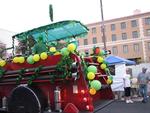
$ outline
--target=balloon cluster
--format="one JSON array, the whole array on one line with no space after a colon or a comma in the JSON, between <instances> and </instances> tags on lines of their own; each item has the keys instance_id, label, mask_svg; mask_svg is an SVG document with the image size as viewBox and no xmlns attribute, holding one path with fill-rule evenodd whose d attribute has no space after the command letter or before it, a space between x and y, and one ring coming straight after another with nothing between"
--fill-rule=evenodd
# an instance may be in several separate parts
<instances>
[{"instance_id":1,"label":"balloon cluster","mask_svg":"<svg viewBox=\"0 0 150 113\"><path fill-rule=\"evenodd\" d=\"M90 87L89 92L91 95L95 95L97 93L95 92L101 89L101 82L98 80L94 80L95 76L95 75L97 72L97 67L92 65L90 65L87 69L88 70L87 77L88 81L89 79Z\"/></svg>"},{"instance_id":2,"label":"balloon cluster","mask_svg":"<svg viewBox=\"0 0 150 113\"><path fill-rule=\"evenodd\" d=\"M106 51L102 50L101 51L99 47L95 47L93 50L94 52L95 57L96 56L98 64L99 63L101 71L102 70L103 70L108 74L106 82L108 84L112 84L113 80L113 79L112 75L111 75L107 65L108 63L105 61L104 56L105 55L107 54Z\"/></svg>"},{"instance_id":3,"label":"balloon cluster","mask_svg":"<svg viewBox=\"0 0 150 113\"><path fill-rule=\"evenodd\" d=\"M49 52L54 55L60 55L60 54L64 56L68 56L70 53L74 53L77 47L76 44L72 43L71 43L67 45L67 47L62 48L60 51L60 52L55 49L57 48L53 47L50 47Z\"/></svg>"},{"instance_id":4,"label":"balloon cluster","mask_svg":"<svg viewBox=\"0 0 150 113\"><path fill-rule=\"evenodd\" d=\"M69 43L71 44L68 44L67 48L65 47L60 50L62 51L60 51L63 56L67 56L71 53L69 52L74 53L77 47L74 43Z\"/></svg>"},{"instance_id":5,"label":"balloon cluster","mask_svg":"<svg viewBox=\"0 0 150 113\"><path fill-rule=\"evenodd\" d=\"M25 58L22 56L18 57L14 57L12 61L14 62L12 63L20 63L21 64L25 62Z\"/></svg>"},{"instance_id":6,"label":"balloon cluster","mask_svg":"<svg viewBox=\"0 0 150 113\"><path fill-rule=\"evenodd\" d=\"M98 55L103 56L107 53L103 50L99 50L101 49L98 47L94 47L93 50L94 55Z\"/></svg>"},{"instance_id":7,"label":"balloon cluster","mask_svg":"<svg viewBox=\"0 0 150 113\"><path fill-rule=\"evenodd\" d=\"M60 54L64 56L67 56L71 53L69 52L74 53L74 51L75 51L77 47L74 43L70 43L69 45L68 43L68 46L61 49L60 52L56 50L56 48L55 47L51 47L49 48L49 52L54 55L60 55ZM48 57L48 53L47 52L43 52L40 54L36 54L28 56L26 60L28 62L26 63L33 64L36 62L40 61L40 58L42 60L46 60ZM25 58L21 56L22 57L14 57L12 61L14 62L12 63L24 63L25 62ZM2 65L3 66L5 64L4 61L1 61L0 63L0 67Z\"/></svg>"},{"instance_id":8,"label":"balloon cluster","mask_svg":"<svg viewBox=\"0 0 150 113\"><path fill-rule=\"evenodd\" d=\"M40 54L31 55L27 58L27 62L30 64L34 64L36 62L40 61L41 58L41 60L45 60L49 57L48 56L47 52L43 52Z\"/></svg>"},{"instance_id":9,"label":"balloon cluster","mask_svg":"<svg viewBox=\"0 0 150 113\"><path fill-rule=\"evenodd\" d=\"M41 60L45 60L49 57L48 56L47 52L42 52L41 54L37 54L28 56L25 60L25 57L22 56L16 57L15 56L12 60L13 63L18 63L23 64L25 61L26 59L27 63L31 64L35 64L33 63L40 61L41 58Z\"/></svg>"}]
</instances>

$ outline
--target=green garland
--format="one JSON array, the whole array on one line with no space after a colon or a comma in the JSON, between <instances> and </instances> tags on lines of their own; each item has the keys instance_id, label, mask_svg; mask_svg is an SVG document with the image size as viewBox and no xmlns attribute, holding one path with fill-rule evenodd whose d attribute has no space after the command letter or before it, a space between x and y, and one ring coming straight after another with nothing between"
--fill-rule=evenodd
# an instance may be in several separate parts
<instances>
[{"instance_id":1,"label":"green garland","mask_svg":"<svg viewBox=\"0 0 150 113\"><path fill-rule=\"evenodd\" d=\"M35 74L30 77L27 83L29 84L27 85L31 85L33 83L33 79L34 81L39 75L40 71L41 71L43 66L38 66L40 67L35 68L35 72L34 70Z\"/></svg>"},{"instance_id":2,"label":"green garland","mask_svg":"<svg viewBox=\"0 0 150 113\"><path fill-rule=\"evenodd\" d=\"M57 64L56 69L56 71L61 73L62 74L60 77L60 74L58 78L64 79L68 77L71 77L71 65L73 62L73 60L69 57L71 56L62 56L62 57L61 61Z\"/></svg>"},{"instance_id":3,"label":"green garland","mask_svg":"<svg viewBox=\"0 0 150 113\"><path fill-rule=\"evenodd\" d=\"M0 69L0 77L1 79L4 75L6 71L7 70L5 70L1 68Z\"/></svg>"},{"instance_id":4,"label":"green garland","mask_svg":"<svg viewBox=\"0 0 150 113\"><path fill-rule=\"evenodd\" d=\"M20 84L21 81L23 77L22 76L24 75L25 71L24 67L23 70L22 68L19 72L19 75L16 79L16 84Z\"/></svg>"}]
</instances>

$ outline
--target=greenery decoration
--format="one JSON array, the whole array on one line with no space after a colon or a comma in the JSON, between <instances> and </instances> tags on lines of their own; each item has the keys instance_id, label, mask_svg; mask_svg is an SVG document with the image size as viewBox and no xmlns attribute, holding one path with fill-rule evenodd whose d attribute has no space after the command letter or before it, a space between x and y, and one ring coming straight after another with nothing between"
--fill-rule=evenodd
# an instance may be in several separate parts
<instances>
[{"instance_id":1,"label":"greenery decoration","mask_svg":"<svg viewBox=\"0 0 150 113\"><path fill-rule=\"evenodd\" d=\"M0 69L0 77L1 79L4 75L6 71L7 70L5 70L1 68Z\"/></svg>"},{"instance_id":2,"label":"greenery decoration","mask_svg":"<svg viewBox=\"0 0 150 113\"><path fill-rule=\"evenodd\" d=\"M27 83L29 84L27 85L31 85L33 83L33 79L34 81L39 75L40 71L41 71L43 66L38 66L40 67L35 68L35 72L34 70L35 74L30 77Z\"/></svg>"},{"instance_id":3,"label":"greenery decoration","mask_svg":"<svg viewBox=\"0 0 150 113\"><path fill-rule=\"evenodd\" d=\"M20 84L21 81L25 72L25 69L24 68L19 71L19 75L16 79L16 84Z\"/></svg>"},{"instance_id":4,"label":"greenery decoration","mask_svg":"<svg viewBox=\"0 0 150 113\"><path fill-rule=\"evenodd\" d=\"M56 69L56 71L61 73L62 75L61 74L60 78L65 79L67 77L71 77L71 65L73 62L73 60L69 57L71 56L62 56L61 61L57 64Z\"/></svg>"}]
</instances>

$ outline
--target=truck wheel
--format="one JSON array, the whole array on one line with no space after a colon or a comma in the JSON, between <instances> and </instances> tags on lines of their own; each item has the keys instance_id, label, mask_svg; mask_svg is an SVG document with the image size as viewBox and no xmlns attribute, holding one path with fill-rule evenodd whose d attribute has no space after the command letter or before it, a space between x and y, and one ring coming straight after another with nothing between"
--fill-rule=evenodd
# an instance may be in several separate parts
<instances>
[{"instance_id":1,"label":"truck wheel","mask_svg":"<svg viewBox=\"0 0 150 113\"><path fill-rule=\"evenodd\" d=\"M14 113L41 113L41 105L39 100L37 96L34 91L30 88L26 86L19 86L14 89L13 90L10 96L8 103L8 111Z\"/></svg>"}]
</instances>

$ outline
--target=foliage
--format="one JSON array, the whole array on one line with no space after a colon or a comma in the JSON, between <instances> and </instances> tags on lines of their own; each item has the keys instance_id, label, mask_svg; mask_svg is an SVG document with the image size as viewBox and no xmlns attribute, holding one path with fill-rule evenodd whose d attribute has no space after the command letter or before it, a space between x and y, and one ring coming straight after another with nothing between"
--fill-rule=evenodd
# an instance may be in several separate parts
<instances>
[{"instance_id":1,"label":"foliage","mask_svg":"<svg viewBox=\"0 0 150 113\"><path fill-rule=\"evenodd\" d=\"M70 77L71 75L71 65L73 62L74 61L70 58L69 54L68 56L62 56L62 57L61 61L57 64L56 69L56 71L61 73L62 74L60 78L65 79L66 77Z\"/></svg>"}]
</instances>

